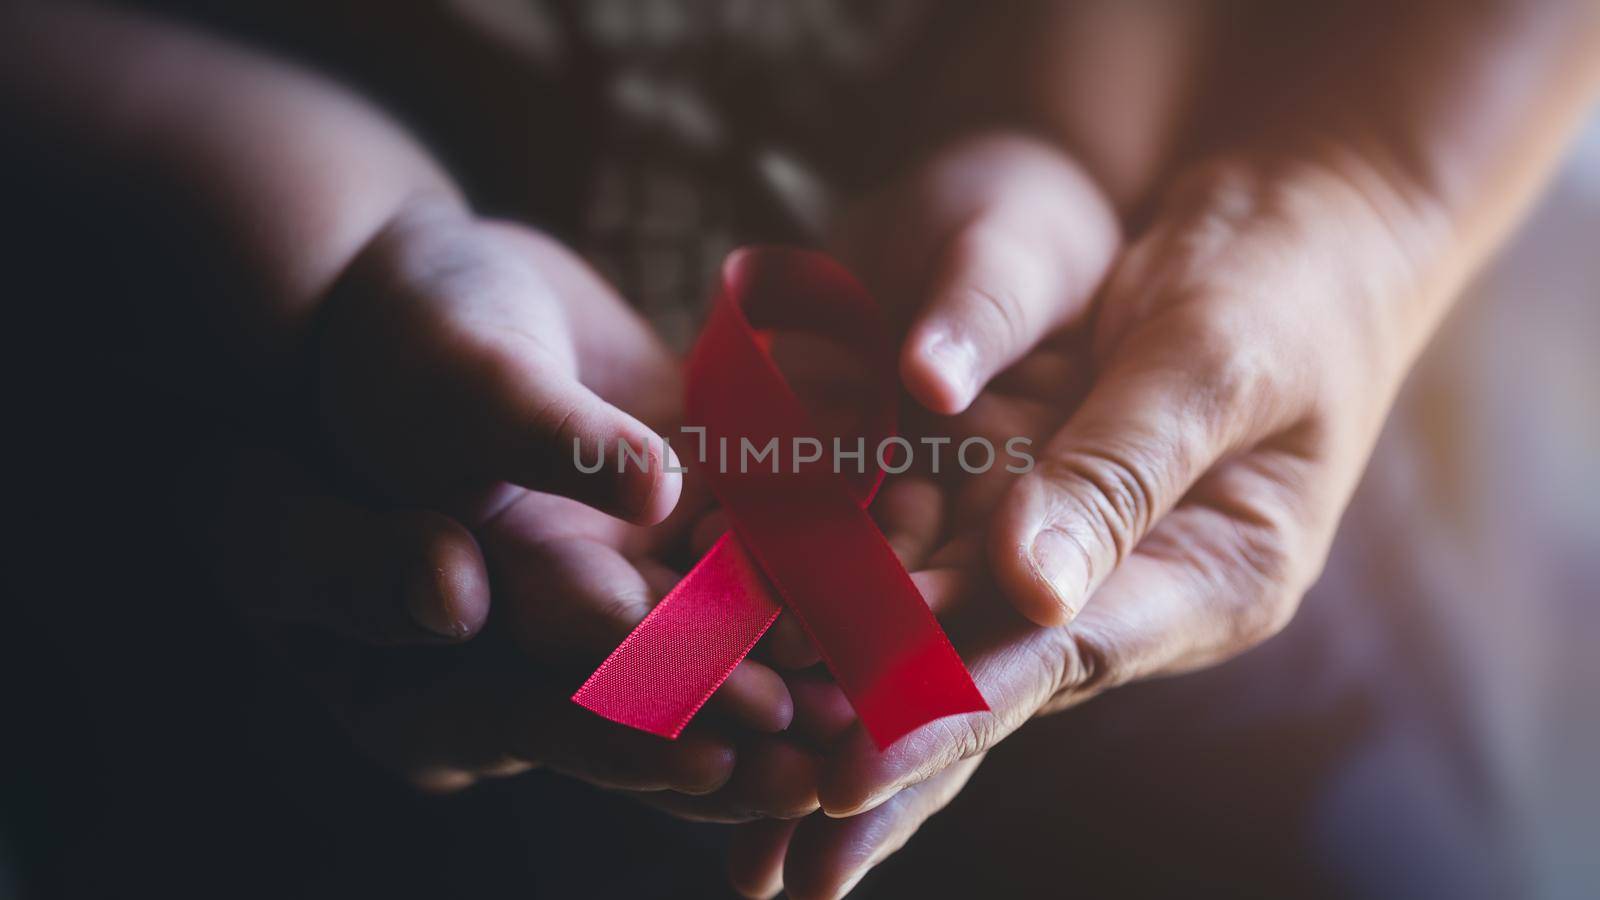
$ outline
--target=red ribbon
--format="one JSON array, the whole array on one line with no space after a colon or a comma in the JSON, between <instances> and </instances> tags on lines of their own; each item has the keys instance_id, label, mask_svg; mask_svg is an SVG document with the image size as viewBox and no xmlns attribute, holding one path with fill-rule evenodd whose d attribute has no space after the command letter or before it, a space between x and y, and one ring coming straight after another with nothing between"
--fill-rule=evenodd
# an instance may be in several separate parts
<instances>
[{"instance_id":1,"label":"red ribbon","mask_svg":"<svg viewBox=\"0 0 1600 900\"><path fill-rule=\"evenodd\" d=\"M687 401L688 421L705 427L705 467L710 486L729 516L733 526L588 679L572 699L609 720L674 739L776 619L785 604L800 621L880 749L935 718L989 708L909 576L865 510L885 475L877 463L878 440L894 435L896 394L893 346L883 315L863 288L842 267L820 254L784 248L736 251L724 265L722 290L689 359ZM811 332L843 344L872 367L867 438L838 442L847 453L864 446L863 462L835 473L834 435L822 436L772 361L757 327ZM758 450L777 437L778 472L768 459L738 471L742 437ZM821 460L795 464L795 437L823 440Z\"/></svg>"}]
</instances>

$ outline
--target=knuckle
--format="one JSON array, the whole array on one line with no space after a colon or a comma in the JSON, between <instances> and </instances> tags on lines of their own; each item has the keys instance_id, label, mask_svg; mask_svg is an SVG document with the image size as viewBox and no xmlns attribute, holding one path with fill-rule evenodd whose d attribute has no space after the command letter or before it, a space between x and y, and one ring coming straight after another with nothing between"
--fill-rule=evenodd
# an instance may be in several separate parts
<instances>
[{"instance_id":1,"label":"knuckle","mask_svg":"<svg viewBox=\"0 0 1600 900\"><path fill-rule=\"evenodd\" d=\"M1063 686L1057 696L1069 694L1075 699L1086 699L1117 685L1122 680L1109 642L1094 630L1074 630L1067 644L1067 652L1063 654Z\"/></svg>"},{"instance_id":2,"label":"knuckle","mask_svg":"<svg viewBox=\"0 0 1600 900\"><path fill-rule=\"evenodd\" d=\"M1196 360L1190 372L1194 395L1203 411L1214 413L1236 410L1249 403L1269 369L1253 348L1256 344L1240 337L1245 330L1228 315L1212 310L1195 327Z\"/></svg>"},{"instance_id":3,"label":"knuckle","mask_svg":"<svg viewBox=\"0 0 1600 900\"><path fill-rule=\"evenodd\" d=\"M1240 606L1234 622L1234 635L1235 647L1246 648L1262 643L1282 632L1292 619L1298 607L1299 593L1280 586L1268 586L1253 592Z\"/></svg>"},{"instance_id":4,"label":"knuckle","mask_svg":"<svg viewBox=\"0 0 1600 900\"><path fill-rule=\"evenodd\" d=\"M1230 566L1236 601L1233 619L1234 638L1242 647L1258 644L1281 632L1294 615L1303 592L1294 555L1280 530L1272 527L1240 528L1240 539L1236 544Z\"/></svg>"},{"instance_id":5,"label":"knuckle","mask_svg":"<svg viewBox=\"0 0 1600 900\"><path fill-rule=\"evenodd\" d=\"M1170 351L1174 356L1173 364L1179 376L1183 401L1180 413L1212 421L1251 409L1261 398L1277 368L1266 358L1269 341L1262 340L1249 303L1224 301L1190 303L1175 309L1164 325L1171 330Z\"/></svg>"},{"instance_id":6,"label":"knuckle","mask_svg":"<svg viewBox=\"0 0 1600 900\"><path fill-rule=\"evenodd\" d=\"M997 737L993 714L977 714L945 718L939 721L938 727L943 733L941 743L946 749L946 765L971 757L985 750L993 744Z\"/></svg>"},{"instance_id":7,"label":"knuckle","mask_svg":"<svg viewBox=\"0 0 1600 900\"><path fill-rule=\"evenodd\" d=\"M1076 652L1067 629L1055 629L1050 634L1050 639L1040 644L1024 644L1020 650L1029 657L1028 661L1045 674L1040 693L1032 698L1033 702L1020 712L1026 714L1031 710L1046 708L1054 698L1066 692L1075 690L1079 673L1075 661ZM1019 726L1024 723L1019 720L1015 724Z\"/></svg>"},{"instance_id":8,"label":"knuckle","mask_svg":"<svg viewBox=\"0 0 1600 900\"><path fill-rule=\"evenodd\" d=\"M1248 301L1200 296L1166 311L1142 325L1127 344L1112 374L1149 381L1161 399L1160 414L1173 441L1188 442L1177 450L1227 446L1256 431L1279 414L1273 411L1288 404L1296 368L1281 359L1282 342L1276 341Z\"/></svg>"}]
</instances>

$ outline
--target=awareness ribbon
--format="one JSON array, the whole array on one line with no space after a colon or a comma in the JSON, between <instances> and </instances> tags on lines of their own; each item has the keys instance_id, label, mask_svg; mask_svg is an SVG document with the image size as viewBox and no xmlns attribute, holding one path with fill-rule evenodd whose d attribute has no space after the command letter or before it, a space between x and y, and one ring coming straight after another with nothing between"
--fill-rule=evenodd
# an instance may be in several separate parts
<instances>
[{"instance_id":1,"label":"awareness ribbon","mask_svg":"<svg viewBox=\"0 0 1600 900\"><path fill-rule=\"evenodd\" d=\"M574 701L609 720L674 739L773 623L786 604L799 620L879 749L935 718L988 708L955 650L866 509L883 479L874 441L861 440L855 470L838 471L838 453L822 465L782 459L799 438L817 441L810 417L769 356L762 330L786 329L818 335L840 343L871 367L867 432L880 440L895 434L896 378L890 333L881 311L855 279L825 255L793 249L764 248L736 251L724 264L721 290L689 359L686 405L689 422L705 428L701 452L728 447L738 456L742 437L758 450L774 437L780 452L740 473L723 464L704 466L710 486L733 525L573 695Z\"/></svg>"}]
</instances>

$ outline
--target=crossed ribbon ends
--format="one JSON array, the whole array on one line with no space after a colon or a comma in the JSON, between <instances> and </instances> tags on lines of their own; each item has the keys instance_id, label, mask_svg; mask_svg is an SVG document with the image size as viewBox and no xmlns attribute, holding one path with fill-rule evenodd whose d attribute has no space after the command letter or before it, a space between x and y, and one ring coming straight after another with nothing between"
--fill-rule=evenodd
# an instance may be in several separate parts
<instances>
[{"instance_id":1,"label":"crossed ribbon ends","mask_svg":"<svg viewBox=\"0 0 1600 900\"><path fill-rule=\"evenodd\" d=\"M886 474L868 449L859 471L836 471L837 465L785 465L728 472L726 465L703 464L706 480L731 521L731 528L579 688L573 701L606 718L665 738L675 738L786 608L798 619L879 749L936 718L989 708L912 580L866 510ZM839 343L868 365L866 445L894 435L897 383L892 338L881 309L845 269L822 254L794 249L764 248L735 251L724 264L718 297L689 358L686 404L688 422L705 429L702 448L778 442L780 448L797 446L795 438L817 440L811 417L774 363L763 335L774 330L805 332Z\"/></svg>"}]
</instances>

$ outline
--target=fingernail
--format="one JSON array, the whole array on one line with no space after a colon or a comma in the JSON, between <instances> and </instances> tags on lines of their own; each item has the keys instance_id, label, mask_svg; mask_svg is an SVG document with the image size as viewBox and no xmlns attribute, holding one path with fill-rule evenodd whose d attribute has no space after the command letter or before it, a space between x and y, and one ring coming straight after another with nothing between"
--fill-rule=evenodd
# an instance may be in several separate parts
<instances>
[{"instance_id":1,"label":"fingernail","mask_svg":"<svg viewBox=\"0 0 1600 900\"><path fill-rule=\"evenodd\" d=\"M424 629L436 635L454 640L464 637L467 631L465 624L458 619L448 607L445 592L439 589L438 583L442 571L425 570L420 574L408 578L404 590L404 602L413 621Z\"/></svg>"},{"instance_id":2,"label":"fingernail","mask_svg":"<svg viewBox=\"0 0 1600 900\"><path fill-rule=\"evenodd\" d=\"M1076 603L1080 600L1087 586L1087 562L1081 545L1064 531L1054 526L1048 526L1035 535L1030 548L1030 561L1036 575L1051 592L1063 611L1064 620L1070 620L1076 613Z\"/></svg>"},{"instance_id":3,"label":"fingernail","mask_svg":"<svg viewBox=\"0 0 1600 900\"><path fill-rule=\"evenodd\" d=\"M935 336L927 345L926 354L939 378L952 388L956 397L957 405L964 408L976 396L978 388L976 381L977 348L969 341L942 333Z\"/></svg>"}]
</instances>

